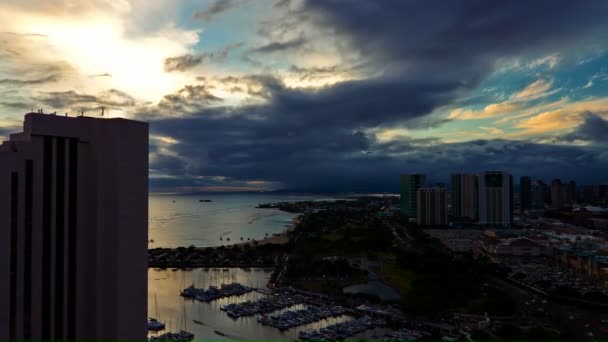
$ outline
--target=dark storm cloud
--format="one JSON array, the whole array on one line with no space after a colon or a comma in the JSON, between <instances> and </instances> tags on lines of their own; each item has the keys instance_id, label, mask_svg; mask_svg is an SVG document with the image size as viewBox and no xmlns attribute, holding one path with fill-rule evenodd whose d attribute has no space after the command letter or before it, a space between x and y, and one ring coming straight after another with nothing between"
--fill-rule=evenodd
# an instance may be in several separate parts
<instances>
[{"instance_id":1,"label":"dark storm cloud","mask_svg":"<svg viewBox=\"0 0 608 342\"><path fill-rule=\"evenodd\" d=\"M7 139L10 134L15 133L21 131L21 127L17 126L1 126L0 129L0 141L1 143L2 139Z\"/></svg>"},{"instance_id":2,"label":"dark storm cloud","mask_svg":"<svg viewBox=\"0 0 608 342\"><path fill-rule=\"evenodd\" d=\"M582 140L588 141L600 144L604 143L608 143L608 121L593 113L586 113L584 117L585 118L582 124L573 132L560 139L565 141Z\"/></svg>"},{"instance_id":3,"label":"dark storm cloud","mask_svg":"<svg viewBox=\"0 0 608 342\"><path fill-rule=\"evenodd\" d=\"M179 137L180 142L170 148L183 158L167 157L158 168L154 162L152 167L161 169L168 174L179 174L183 180L181 185L201 185L193 180L199 175L220 175L239 180L258 179L282 183L286 188L310 191L396 191L398 187L398 175L407 172L426 172L431 180L445 181L450 173L455 171L476 172L487 170L506 170L516 175L528 175L541 178L556 177L571 179L584 179L589 182L600 182L608 169L608 161L601 158L602 150L588 147L555 146L516 141L477 141L462 143L444 143L437 139L402 139L385 143L379 142L362 132L319 125L296 131L285 129L278 124L274 126L263 120L248 119L244 117L223 117L219 115L206 115L184 119L168 119L151 123L151 129L154 133ZM153 187L169 186L163 179L152 180ZM552 170L549 176L546 170Z\"/></svg>"},{"instance_id":4,"label":"dark storm cloud","mask_svg":"<svg viewBox=\"0 0 608 342\"><path fill-rule=\"evenodd\" d=\"M224 46L221 50L193 55L189 54L175 57L166 58L164 62L164 70L168 72L179 71L184 71L195 67L206 62L216 61L222 61L228 58L231 51L240 47L243 46L243 43L235 43Z\"/></svg>"},{"instance_id":5,"label":"dark storm cloud","mask_svg":"<svg viewBox=\"0 0 608 342\"><path fill-rule=\"evenodd\" d=\"M535 177L555 177L601 181L608 169L608 159L601 149L593 146L583 147L500 140L444 143L440 137L428 139L403 138L396 141L380 142L367 131L395 126L422 129L441 125L446 118L429 115L435 109L468 95L495 67L498 61L514 57L529 59L570 50L584 49L605 40L608 24L604 19L608 9L607 1L572 2L563 0L526 2L520 1L383 1L307 0L302 7L278 6L287 12L280 20L266 23L264 30L275 46L258 47L263 52L282 50L285 37L299 36L308 41L310 32L316 30L338 45L346 42L358 57L357 63L372 65L378 70L374 77L339 83L316 90L288 88L271 76L240 78L258 84L250 86L266 103L235 108L199 106L197 110L185 110L182 118L161 119L150 124L154 134L172 137L180 141L169 148L177 156L162 159L162 170L167 174L178 176L186 183L198 176L220 175L239 180L256 179L282 183L288 188L335 191L397 190L399 173L419 171L429 174L429 179L444 180L454 171L474 172L499 169ZM183 96L164 99L166 108L182 108ZM166 111L157 107L147 114L157 117ZM596 137L596 133L582 127L581 133ZM197 98L188 102L187 109L196 108ZM152 186L162 187L165 181L156 179ZM200 102L206 105L210 100L202 95Z\"/></svg>"},{"instance_id":6,"label":"dark storm cloud","mask_svg":"<svg viewBox=\"0 0 608 342\"><path fill-rule=\"evenodd\" d=\"M608 10L608 1L593 0L582 3L565 0L544 0L531 2L519 1L446 1L440 0L418 1L379 1L362 3L356 0L306 0L304 9L299 12L301 17L308 17L310 21L337 31L339 36L352 40L352 46L365 54L388 61L414 61L424 66L454 66L458 69L467 71L472 62L482 63L477 67L482 69L500 58L514 54L531 53L547 53L547 49L562 49L574 44L601 43L605 36L607 25L604 18ZM457 66L465 61L470 64ZM443 73L449 70L436 70Z\"/></svg>"},{"instance_id":7,"label":"dark storm cloud","mask_svg":"<svg viewBox=\"0 0 608 342\"><path fill-rule=\"evenodd\" d=\"M280 42L273 42L260 46L253 48L248 51L251 53L270 53L279 52L287 50L295 49L303 46L308 41L303 37L293 39L289 40Z\"/></svg>"},{"instance_id":8,"label":"dark storm cloud","mask_svg":"<svg viewBox=\"0 0 608 342\"><path fill-rule=\"evenodd\" d=\"M215 0L212 4L205 9L195 12L194 17L196 19L200 19L206 22L210 21L215 17L229 10L242 5L246 3L249 0Z\"/></svg>"}]
</instances>

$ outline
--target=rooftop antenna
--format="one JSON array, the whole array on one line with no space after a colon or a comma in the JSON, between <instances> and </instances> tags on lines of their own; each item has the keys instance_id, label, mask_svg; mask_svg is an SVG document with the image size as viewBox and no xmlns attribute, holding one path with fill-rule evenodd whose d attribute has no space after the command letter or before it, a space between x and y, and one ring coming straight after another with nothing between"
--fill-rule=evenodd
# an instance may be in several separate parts
<instances>
[{"instance_id":1,"label":"rooftop antenna","mask_svg":"<svg viewBox=\"0 0 608 342\"><path fill-rule=\"evenodd\" d=\"M84 117L84 109L83 111L82 109L81 114L81 115L79 116Z\"/></svg>"},{"instance_id":2,"label":"rooftop antenna","mask_svg":"<svg viewBox=\"0 0 608 342\"><path fill-rule=\"evenodd\" d=\"M101 109L101 115L103 118L104 115L105 107L102 106Z\"/></svg>"}]
</instances>

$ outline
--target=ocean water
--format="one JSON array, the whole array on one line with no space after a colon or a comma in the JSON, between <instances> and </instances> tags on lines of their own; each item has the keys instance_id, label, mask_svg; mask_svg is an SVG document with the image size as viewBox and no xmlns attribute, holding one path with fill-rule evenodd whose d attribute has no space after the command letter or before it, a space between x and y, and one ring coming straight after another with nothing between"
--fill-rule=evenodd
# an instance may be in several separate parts
<instances>
[{"instance_id":1,"label":"ocean water","mask_svg":"<svg viewBox=\"0 0 608 342\"><path fill-rule=\"evenodd\" d=\"M269 194L265 193L215 193L213 194L179 195L151 194L149 198L149 230L150 248L188 246L205 247L235 244L252 239L260 240L275 233L279 233L290 227L297 214L288 213L273 209L261 209L255 208L259 203L290 201L321 200L331 200L331 198L309 195ZM200 200L211 200L211 202L200 202Z\"/></svg>"}]
</instances>

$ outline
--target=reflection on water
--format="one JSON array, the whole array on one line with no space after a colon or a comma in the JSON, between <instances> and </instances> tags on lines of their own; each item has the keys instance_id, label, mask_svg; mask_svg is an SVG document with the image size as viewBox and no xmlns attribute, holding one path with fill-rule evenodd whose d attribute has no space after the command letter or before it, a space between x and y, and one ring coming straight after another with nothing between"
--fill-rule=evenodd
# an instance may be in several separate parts
<instances>
[{"instance_id":1,"label":"reflection on water","mask_svg":"<svg viewBox=\"0 0 608 342\"><path fill-rule=\"evenodd\" d=\"M198 247L219 246L225 244L233 244L252 239L260 240L267 236L284 231L291 223L296 214L288 213L273 209L261 209L255 208L258 204L268 202L318 200L331 200L327 198L323 198L310 195L284 195L248 193L246 194L210 194L188 195L164 195L152 194L149 198L149 238L154 241L149 247L174 247L194 245ZM199 202L206 199L212 202Z\"/></svg>"},{"instance_id":2,"label":"reflection on water","mask_svg":"<svg viewBox=\"0 0 608 342\"><path fill-rule=\"evenodd\" d=\"M352 319L346 316L332 318L283 331L262 325L257 322L259 316L230 319L220 308L224 305L262 298L267 296L256 291L242 296L225 298L206 303L185 299L179 295L179 291L185 287L193 284L197 287L207 288L211 285L216 286L235 281L245 285L261 288L265 286L273 270L252 269L248 271L241 269L219 269L196 269L189 271L156 270L150 269L148 273L149 286L148 297L149 317L157 317L167 325L167 331L176 331L180 329L184 329L195 334L197 340L277 340L286 341L296 339L299 331L316 329ZM377 329L357 336L357 338L371 337L384 331ZM271 316L283 311L302 309L305 305L297 305L284 310L273 312ZM213 331L219 331L227 336L219 335ZM195 323L194 320L201 322L202 324Z\"/></svg>"}]
</instances>

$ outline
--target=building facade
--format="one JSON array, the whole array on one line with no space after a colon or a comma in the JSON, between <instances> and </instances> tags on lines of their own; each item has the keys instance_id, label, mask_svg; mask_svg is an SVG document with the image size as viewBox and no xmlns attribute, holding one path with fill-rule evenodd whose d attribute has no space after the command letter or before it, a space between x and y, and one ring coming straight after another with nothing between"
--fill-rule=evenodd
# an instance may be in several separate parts
<instances>
[{"instance_id":1,"label":"building facade","mask_svg":"<svg viewBox=\"0 0 608 342\"><path fill-rule=\"evenodd\" d=\"M122 119L71 118L39 113L30 113L25 116L24 132L11 135L0 147L0 309L0 340L145 340L147 335L147 248L148 174L148 127L146 123Z\"/></svg>"},{"instance_id":2,"label":"building facade","mask_svg":"<svg viewBox=\"0 0 608 342\"><path fill-rule=\"evenodd\" d=\"M452 196L452 214L457 221L465 220L475 222L478 220L478 176L475 174L451 174Z\"/></svg>"},{"instance_id":3,"label":"building facade","mask_svg":"<svg viewBox=\"0 0 608 342\"><path fill-rule=\"evenodd\" d=\"M525 212L532 209L532 181L530 177L526 176L522 176L520 179L520 211Z\"/></svg>"},{"instance_id":4,"label":"building facade","mask_svg":"<svg viewBox=\"0 0 608 342\"><path fill-rule=\"evenodd\" d=\"M402 215L407 216L411 218L416 218L416 193L418 189L425 186L426 182L426 176L422 174L409 174L405 175L401 175L400 180L400 210Z\"/></svg>"},{"instance_id":5,"label":"building facade","mask_svg":"<svg viewBox=\"0 0 608 342\"><path fill-rule=\"evenodd\" d=\"M508 173L497 171L491 171L480 174L478 178L479 190L479 221L480 225L510 227L512 223L513 197L513 185L512 176Z\"/></svg>"},{"instance_id":6,"label":"building facade","mask_svg":"<svg viewBox=\"0 0 608 342\"><path fill-rule=\"evenodd\" d=\"M417 191L417 212L416 221L418 225L425 226L444 226L448 224L448 209L447 192L445 188L419 188Z\"/></svg>"}]
</instances>

